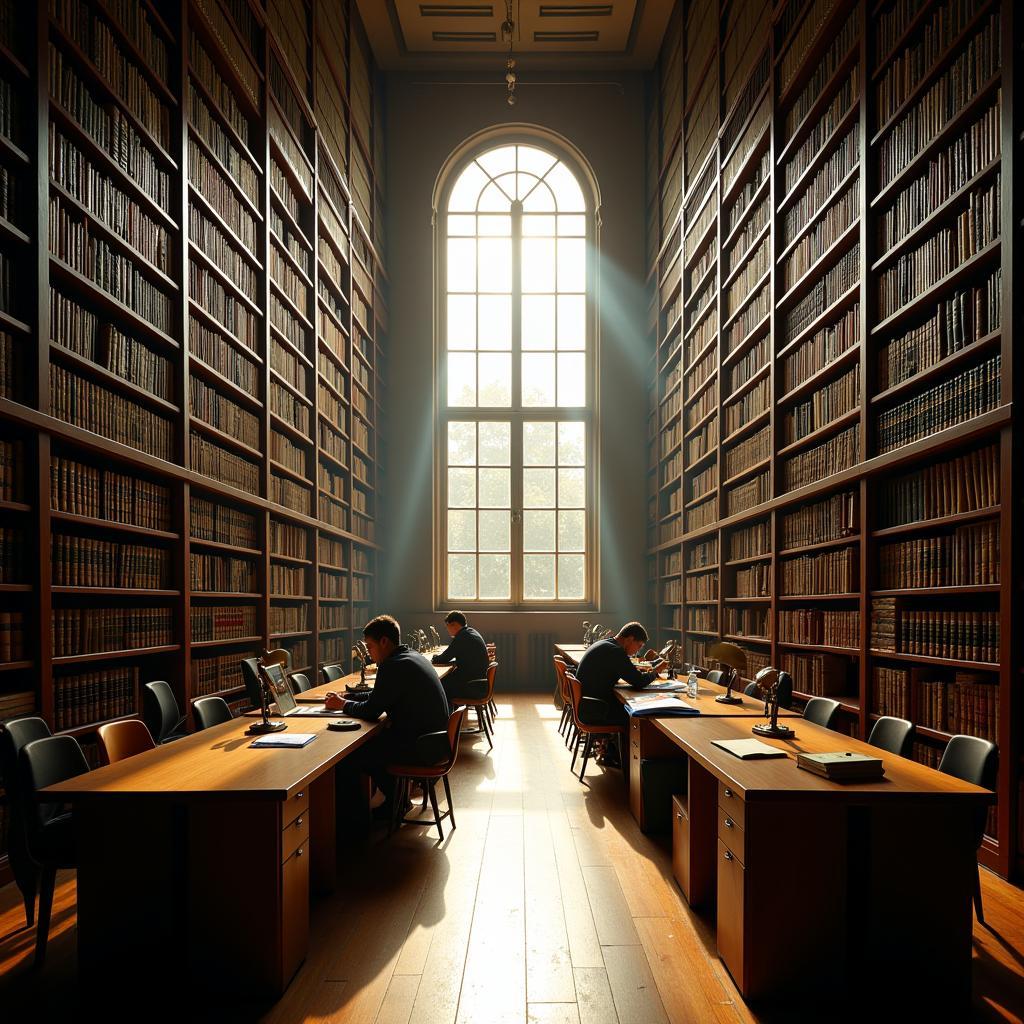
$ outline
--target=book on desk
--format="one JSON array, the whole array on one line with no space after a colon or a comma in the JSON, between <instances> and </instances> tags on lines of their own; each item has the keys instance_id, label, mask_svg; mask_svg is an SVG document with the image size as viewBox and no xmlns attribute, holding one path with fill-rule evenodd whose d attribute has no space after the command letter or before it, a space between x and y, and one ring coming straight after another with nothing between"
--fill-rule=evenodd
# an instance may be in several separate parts
<instances>
[{"instance_id":1,"label":"book on desk","mask_svg":"<svg viewBox=\"0 0 1024 1024\"><path fill-rule=\"evenodd\" d=\"M634 717L683 717L700 715L699 709L692 705L673 695L663 696L650 695L641 696L625 702L625 707L628 714Z\"/></svg>"}]
</instances>

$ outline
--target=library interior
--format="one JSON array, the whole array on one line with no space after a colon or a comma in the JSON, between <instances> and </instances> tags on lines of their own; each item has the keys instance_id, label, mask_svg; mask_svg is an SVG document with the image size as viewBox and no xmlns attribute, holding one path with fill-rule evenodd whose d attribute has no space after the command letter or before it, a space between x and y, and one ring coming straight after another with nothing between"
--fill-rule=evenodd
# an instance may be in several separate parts
<instances>
[{"instance_id":1,"label":"library interior","mask_svg":"<svg viewBox=\"0 0 1024 1024\"><path fill-rule=\"evenodd\" d=\"M823 1024L844 1021L1024 1022L1024 547L1012 525L1024 512L1024 433L1012 416L1024 393L1024 357L1014 351L1014 244L1023 237L1024 6L1012 0L54 0L0 0L0 1018L12 1024L79 1019L348 1024Z\"/></svg>"}]
</instances>

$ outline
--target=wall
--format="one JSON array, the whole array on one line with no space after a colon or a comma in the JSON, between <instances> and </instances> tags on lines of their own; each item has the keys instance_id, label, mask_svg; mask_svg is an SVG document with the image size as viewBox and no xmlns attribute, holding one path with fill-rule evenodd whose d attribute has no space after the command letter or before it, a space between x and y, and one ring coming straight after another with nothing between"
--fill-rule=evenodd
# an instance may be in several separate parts
<instances>
[{"instance_id":1,"label":"wall","mask_svg":"<svg viewBox=\"0 0 1024 1024\"><path fill-rule=\"evenodd\" d=\"M556 131L575 144L592 165L602 196L600 275L601 314L599 375L601 467L599 501L601 536L601 607L597 613L472 613L474 625L500 641L499 689L547 690L553 687L548 637L577 641L585 616L611 626L644 614L646 355L643 342L643 83L640 75L576 77L567 85L529 75L514 109L505 104L498 64L492 81L414 74L388 76L388 247L391 282L391 330L385 429L389 440L388 480L378 605L397 613L404 628L442 623L433 609L432 556L433 479L433 235L430 203L437 175L451 152L473 133L500 123L533 123Z\"/></svg>"}]
</instances>

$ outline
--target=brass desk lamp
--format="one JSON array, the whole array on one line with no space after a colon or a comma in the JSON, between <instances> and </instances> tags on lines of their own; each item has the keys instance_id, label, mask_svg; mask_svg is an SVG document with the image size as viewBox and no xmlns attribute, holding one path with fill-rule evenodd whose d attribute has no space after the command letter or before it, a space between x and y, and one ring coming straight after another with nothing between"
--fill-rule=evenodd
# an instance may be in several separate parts
<instances>
[{"instance_id":1,"label":"brass desk lamp","mask_svg":"<svg viewBox=\"0 0 1024 1024\"><path fill-rule=\"evenodd\" d=\"M734 643L721 641L712 646L707 653L709 657L716 660L727 669L726 693L720 695L715 698L717 702L729 705L734 705L742 703L742 699L732 693L733 686L737 684L741 676L747 669L747 662L745 652Z\"/></svg>"},{"instance_id":2,"label":"brass desk lamp","mask_svg":"<svg viewBox=\"0 0 1024 1024\"><path fill-rule=\"evenodd\" d=\"M770 666L762 669L758 672L754 679L765 702L765 715L771 720L767 723L760 723L754 726L752 730L754 734L765 737L790 739L796 736L795 730L787 726L778 724L779 699L778 688L781 673L776 669Z\"/></svg>"},{"instance_id":3,"label":"brass desk lamp","mask_svg":"<svg viewBox=\"0 0 1024 1024\"><path fill-rule=\"evenodd\" d=\"M272 722L269 717L269 703L276 699L276 686L267 669L277 669L282 678L287 669L289 658L288 652L282 649L276 649L271 651L264 651L257 659L257 673L260 684L260 699L261 720L254 723L246 730L247 734L257 735L286 730L286 722ZM288 686L286 680L283 685Z\"/></svg>"}]
</instances>

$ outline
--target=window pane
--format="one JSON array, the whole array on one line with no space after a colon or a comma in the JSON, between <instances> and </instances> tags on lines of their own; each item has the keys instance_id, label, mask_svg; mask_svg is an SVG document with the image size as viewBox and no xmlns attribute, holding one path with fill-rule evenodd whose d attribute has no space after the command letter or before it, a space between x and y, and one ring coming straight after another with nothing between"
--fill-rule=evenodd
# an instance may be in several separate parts
<instances>
[{"instance_id":1,"label":"window pane","mask_svg":"<svg viewBox=\"0 0 1024 1024\"><path fill-rule=\"evenodd\" d=\"M549 153L534 146L520 145L517 152L518 167L520 171L527 171L542 178L549 171L557 160Z\"/></svg>"},{"instance_id":2,"label":"window pane","mask_svg":"<svg viewBox=\"0 0 1024 1024\"><path fill-rule=\"evenodd\" d=\"M585 354L576 352L564 353L560 352L557 357L558 365L558 376L557 381L558 403L559 407L580 407L586 404Z\"/></svg>"},{"instance_id":3,"label":"window pane","mask_svg":"<svg viewBox=\"0 0 1024 1024\"><path fill-rule=\"evenodd\" d=\"M468 165L460 175L453 188L449 201L449 211L475 211L478 197L481 191L488 182L487 176L475 162Z\"/></svg>"},{"instance_id":4,"label":"window pane","mask_svg":"<svg viewBox=\"0 0 1024 1024\"><path fill-rule=\"evenodd\" d=\"M537 175L520 171L517 175L517 187L516 198L522 200L531 193L541 180Z\"/></svg>"},{"instance_id":5,"label":"window pane","mask_svg":"<svg viewBox=\"0 0 1024 1024\"><path fill-rule=\"evenodd\" d=\"M524 555L524 598L534 600L555 598L555 556L551 554L533 555Z\"/></svg>"},{"instance_id":6,"label":"window pane","mask_svg":"<svg viewBox=\"0 0 1024 1024\"><path fill-rule=\"evenodd\" d=\"M447 341L449 349L474 349L476 345L476 299L474 295L448 295L447 314Z\"/></svg>"},{"instance_id":7,"label":"window pane","mask_svg":"<svg viewBox=\"0 0 1024 1024\"><path fill-rule=\"evenodd\" d=\"M528 213L543 212L555 212L555 198L550 189L545 183L541 182L523 201L523 211Z\"/></svg>"},{"instance_id":8,"label":"window pane","mask_svg":"<svg viewBox=\"0 0 1024 1024\"><path fill-rule=\"evenodd\" d=\"M476 358L475 354L457 353L448 353L448 405L454 407L476 406Z\"/></svg>"},{"instance_id":9,"label":"window pane","mask_svg":"<svg viewBox=\"0 0 1024 1024\"><path fill-rule=\"evenodd\" d=\"M511 462L510 439L510 424L506 422L480 422L479 427L479 464L486 466L509 466Z\"/></svg>"},{"instance_id":10,"label":"window pane","mask_svg":"<svg viewBox=\"0 0 1024 1024\"><path fill-rule=\"evenodd\" d=\"M585 469L566 469L558 469L558 504L560 508L583 508L585 504Z\"/></svg>"},{"instance_id":11,"label":"window pane","mask_svg":"<svg viewBox=\"0 0 1024 1024\"><path fill-rule=\"evenodd\" d=\"M448 499L449 508L472 508L476 506L476 473L475 469L459 468L449 468L448 473L449 490Z\"/></svg>"},{"instance_id":12,"label":"window pane","mask_svg":"<svg viewBox=\"0 0 1024 1024\"><path fill-rule=\"evenodd\" d=\"M558 551L576 551L581 552L585 550L585 538L584 515L583 510L574 510L566 511L560 510L558 514Z\"/></svg>"},{"instance_id":13,"label":"window pane","mask_svg":"<svg viewBox=\"0 0 1024 1024\"><path fill-rule=\"evenodd\" d=\"M559 295L557 300L558 316L558 349L563 350L581 350L585 348L586 333L586 308L584 295Z\"/></svg>"},{"instance_id":14,"label":"window pane","mask_svg":"<svg viewBox=\"0 0 1024 1024\"><path fill-rule=\"evenodd\" d=\"M523 425L523 459L524 465L552 466L556 464L556 424L552 422L528 422Z\"/></svg>"},{"instance_id":15,"label":"window pane","mask_svg":"<svg viewBox=\"0 0 1024 1024\"><path fill-rule=\"evenodd\" d=\"M549 214L524 215L522 230L524 236L536 236L549 237L556 234L556 221L554 216Z\"/></svg>"},{"instance_id":16,"label":"window pane","mask_svg":"<svg viewBox=\"0 0 1024 1024\"><path fill-rule=\"evenodd\" d=\"M555 354L537 353L523 353L522 358L522 405L530 407L552 407L555 403Z\"/></svg>"},{"instance_id":17,"label":"window pane","mask_svg":"<svg viewBox=\"0 0 1024 1024\"><path fill-rule=\"evenodd\" d=\"M558 424L558 465L563 466L580 466L585 465L585 425L580 422L567 422Z\"/></svg>"},{"instance_id":18,"label":"window pane","mask_svg":"<svg viewBox=\"0 0 1024 1024\"><path fill-rule=\"evenodd\" d=\"M463 292L470 292L476 290L476 244L473 239L457 238L450 238L448 242L447 283L448 291Z\"/></svg>"},{"instance_id":19,"label":"window pane","mask_svg":"<svg viewBox=\"0 0 1024 1024\"><path fill-rule=\"evenodd\" d=\"M522 346L524 350L536 349L547 350L555 348L555 297L551 295L523 295L522 300L522 322L521 326Z\"/></svg>"},{"instance_id":20,"label":"window pane","mask_svg":"<svg viewBox=\"0 0 1024 1024\"><path fill-rule=\"evenodd\" d=\"M522 243L522 292L553 292L555 288L555 240L548 238L523 238Z\"/></svg>"},{"instance_id":21,"label":"window pane","mask_svg":"<svg viewBox=\"0 0 1024 1024\"><path fill-rule=\"evenodd\" d=\"M581 600L585 597L585 559L583 554L558 555L558 598L563 601L572 599Z\"/></svg>"},{"instance_id":22,"label":"window pane","mask_svg":"<svg viewBox=\"0 0 1024 1024\"><path fill-rule=\"evenodd\" d=\"M479 556L480 599L505 600L511 597L510 569L510 556L506 554L483 554Z\"/></svg>"},{"instance_id":23,"label":"window pane","mask_svg":"<svg viewBox=\"0 0 1024 1024\"><path fill-rule=\"evenodd\" d=\"M448 216L448 234L451 236L470 236L476 234L476 218L472 215L459 214Z\"/></svg>"},{"instance_id":24,"label":"window pane","mask_svg":"<svg viewBox=\"0 0 1024 1024\"><path fill-rule=\"evenodd\" d=\"M476 542L476 512L450 509L448 513L448 551L475 551L477 547Z\"/></svg>"},{"instance_id":25,"label":"window pane","mask_svg":"<svg viewBox=\"0 0 1024 1024\"><path fill-rule=\"evenodd\" d=\"M586 233L586 219L585 215L571 214L573 215L559 215L558 220L558 234L563 236L567 235L572 236L584 236Z\"/></svg>"},{"instance_id":26,"label":"window pane","mask_svg":"<svg viewBox=\"0 0 1024 1024\"><path fill-rule=\"evenodd\" d=\"M511 503L510 488L510 469L479 469L479 504L481 508L509 508Z\"/></svg>"},{"instance_id":27,"label":"window pane","mask_svg":"<svg viewBox=\"0 0 1024 1024\"><path fill-rule=\"evenodd\" d=\"M482 212L504 212L509 210L511 206L510 198L501 189L497 184L491 183L480 193L477 209Z\"/></svg>"},{"instance_id":28,"label":"window pane","mask_svg":"<svg viewBox=\"0 0 1024 1024\"><path fill-rule=\"evenodd\" d=\"M558 208L560 213L585 212L585 206L582 192L575 177L564 164L558 162L545 177L545 181L551 188L556 198Z\"/></svg>"},{"instance_id":29,"label":"window pane","mask_svg":"<svg viewBox=\"0 0 1024 1024\"><path fill-rule=\"evenodd\" d=\"M585 243L583 239L575 238L560 238L558 242L558 292L583 292L586 286L585 277Z\"/></svg>"},{"instance_id":30,"label":"window pane","mask_svg":"<svg viewBox=\"0 0 1024 1024\"><path fill-rule=\"evenodd\" d=\"M480 266L479 267L479 290L487 292L509 292L511 288L511 240L500 238L483 238L478 241Z\"/></svg>"},{"instance_id":31,"label":"window pane","mask_svg":"<svg viewBox=\"0 0 1024 1024\"><path fill-rule=\"evenodd\" d=\"M482 236L511 236L511 216L507 214L489 214L479 216L477 233Z\"/></svg>"},{"instance_id":32,"label":"window pane","mask_svg":"<svg viewBox=\"0 0 1024 1024\"><path fill-rule=\"evenodd\" d=\"M514 173L502 174L497 178L495 183L510 200L517 198L516 191L516 184L517 178Z\"/></svg>"},{"instance_id":33,"label":"window pane","mask_svg":"<svg viewBox=\"0 0 1024 1024\"><path fill-rule=\"evenodd\" d=\"M524 508L552 508L556 507L555 482L555 469L548 469L525 468L523 472L523 502Z\"/></svg>"},{"instance_id":34,"label":"window pane","mask_svg":"<svg viewBox=\"0 0 1024 1024\"><path fill-rule=\"evenodd\" d=\"M448 554L448 596L453 599L476 598L476 556L463 554Z\"/></svg>"},{"instance_id":35,"label":"window pane","mask_svg":"<svg viewBox=\"0 0 1024 1024\"><path fill-rule=\"evenodd\" d=\"M516 167L516 145L506 145L491 150L477 157L476 161L491 177L496 177L504 173L514 171Z\"/></svg>"},{"instance_id":36,"label":"window pane","mask_svg":"<svg viewBox=\"0 0 1024 1024\"><path fill-rule=\"evenodd\" d=\"M511 405L511 353L484 353L479 355L479 385L478 406L483 407L507 407Z\"/></svg>"},{"instance_id":37,"label":"window pane","mask_svg":"<svg viewBox=\"0 0 1024 1024\"><path fill-rule=\"evenodd\" d=\"M511 306L511 295L481 295L478 300L479 310L479 348L487 349L510 350L512 341Z\"/></svg>"},{"instance_id":38,"label":"window pane","mask_svg":"<svg viewBox=\"0 0 1024 1024\"><path fill-rule=\"evenodd\" d=\"M455 466L472 466L476 464L476 424L472 422L450 422L448 426L448 464Z\"/></svg>"},{"instance_id":39,"label":"window pane","mask_svg":"<svg viewBox=\"0 0 1024 1024\"><path fill-rule=\"evenodd\" d=\"M551 511L534 511L526 510L523 515L523 551L542 551L549 552L555 550L555 513Z\"/></svg>"},{"instance_id":40,"label":"window pane","mask_svg":"<svg viewBox=\"0 0 1024 1024\"><path fill-rule=\"evenodd\" d=\"M483 551L507 552L511 550L510 533L510 512L506 510L482 510L478 513L479 549Z\"/></svg>"}]
</instances>

